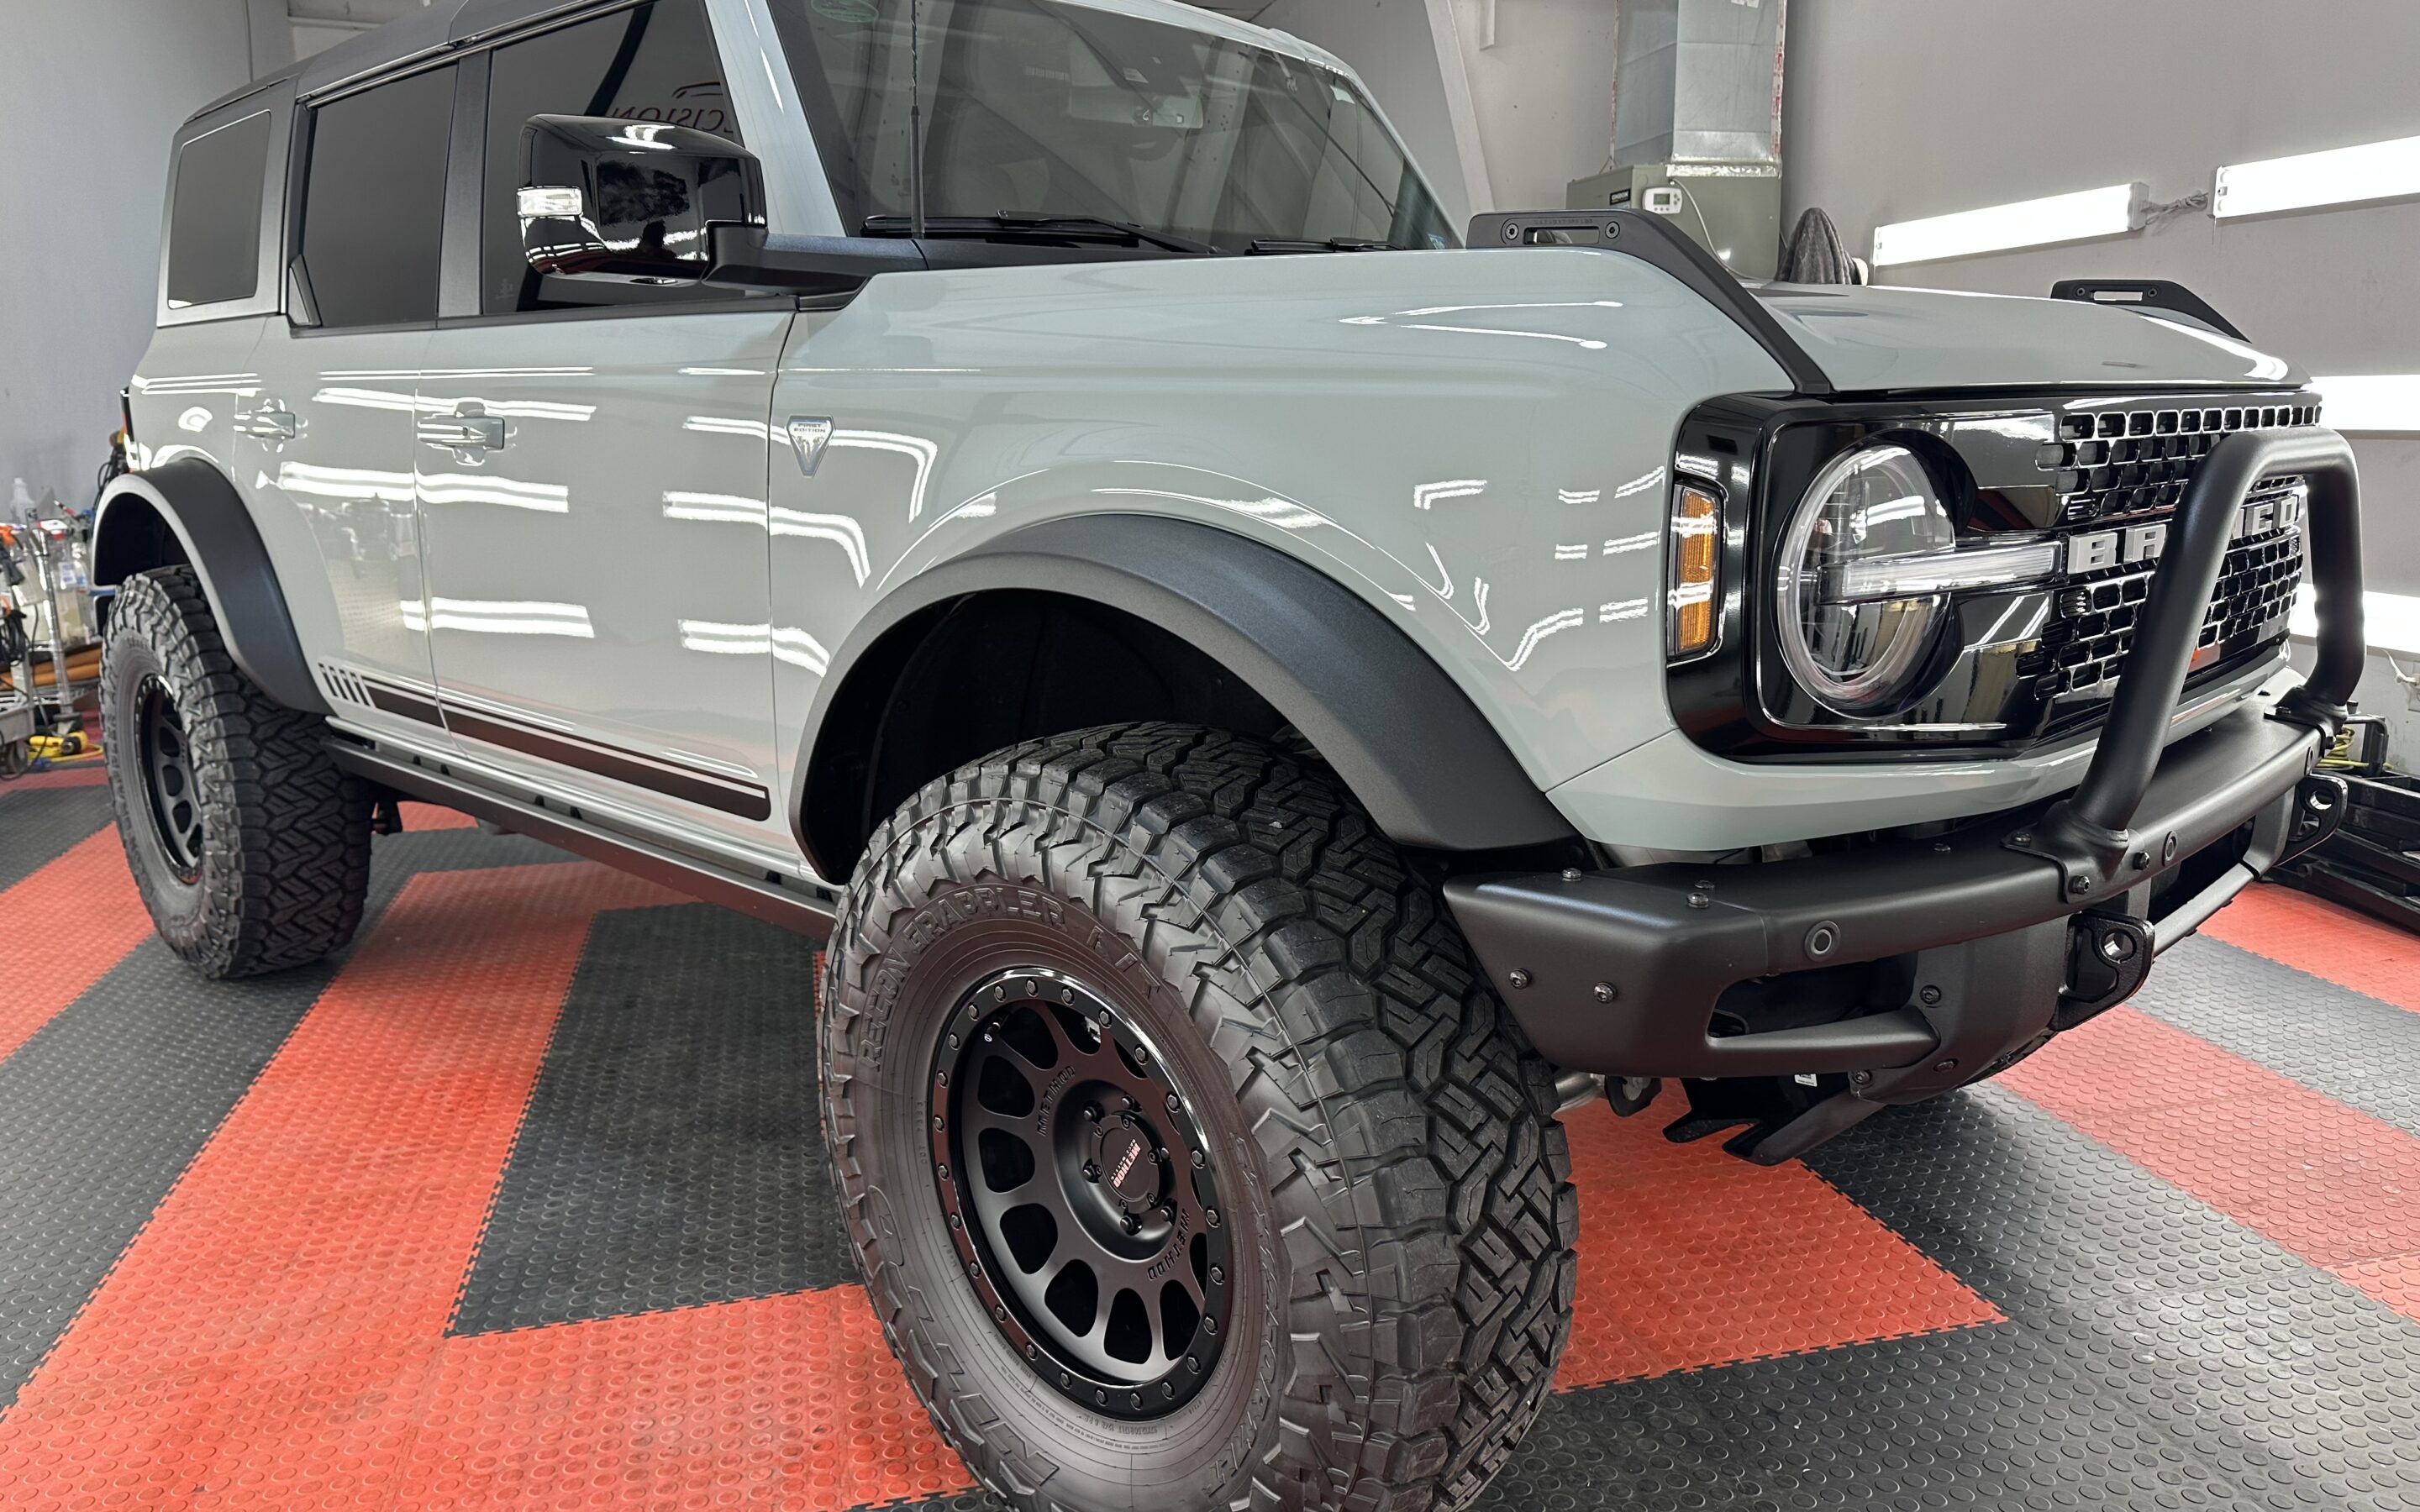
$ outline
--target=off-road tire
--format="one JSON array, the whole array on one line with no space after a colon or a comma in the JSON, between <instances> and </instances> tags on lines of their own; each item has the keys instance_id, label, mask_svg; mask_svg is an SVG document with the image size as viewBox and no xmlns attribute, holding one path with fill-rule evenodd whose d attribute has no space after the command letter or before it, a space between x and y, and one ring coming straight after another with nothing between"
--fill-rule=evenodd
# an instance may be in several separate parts
<instances>
[{"instance_id":1,"label":"off-road tire","mask_svg":"<svg viewBox=\"0 0 2420 1512\"><path fill-rule=\"evenodd\" d=\"M1477 971L1441 898L1325 772L1261 745L1192 727L1134 724L1015 746L924 787L877 829L848 889L828 952L821 1000L824 1119L847 1221L884 1333L939 1430L990 1489L1031 1509L1353 1508L1357 1512L1450 1512L1473 1500L1531 1425L1570 1328L1578 1207L1550 1072ZM1213 1083L1201 1117L1236 1217L1237 1312L1208 1384L1167 1418L1125 1424L1089 1413L1040 1382L986 1316L949 1236L934 1180L928 1072L960 985L1022 952L1087 980L1152 1026L1174 1072Z\"/></svg>"},{"instance_id":2,"label":"off-road tire","mask_svg":"<svg viewBox=\"0 0 2420 1512\"><path fill-rule=\"evenodd\" d=\"M365 784L337 768L325 749L326 721L274 703L233 661L194 569L177 565L134 575L119 588L105 637L101 694L105 755L117 826L134 880L160 934L172 950L210 979L242 978L316 962L349 943L362 919L370 870L370 799ZM182 726L202 835L196 865L181 875L149 794L139 710L153 687L170 696Z\"/></svg>"}]
</instances>

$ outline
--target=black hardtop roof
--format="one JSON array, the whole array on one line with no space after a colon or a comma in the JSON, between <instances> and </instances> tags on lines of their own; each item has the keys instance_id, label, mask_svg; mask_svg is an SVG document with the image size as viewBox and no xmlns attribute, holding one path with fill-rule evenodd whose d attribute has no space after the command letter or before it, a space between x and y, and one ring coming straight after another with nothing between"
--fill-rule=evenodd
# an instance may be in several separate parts
<instances>
[{"instance_id":1,"label":"black hardtop roof","mask_svg":"<svg viewBox=\"0 0 2420 1512\"><path fill-rule=\"evenodd\" d=\"M204 116L271 86L290 81L299 95L318 94L419 57L435 55L494 32L554 13L592 8L601 0L431 0L430 4L397 20L349 39L311 57L244 85L196 111L193 118Z\"/></svg>"}]
</instances>

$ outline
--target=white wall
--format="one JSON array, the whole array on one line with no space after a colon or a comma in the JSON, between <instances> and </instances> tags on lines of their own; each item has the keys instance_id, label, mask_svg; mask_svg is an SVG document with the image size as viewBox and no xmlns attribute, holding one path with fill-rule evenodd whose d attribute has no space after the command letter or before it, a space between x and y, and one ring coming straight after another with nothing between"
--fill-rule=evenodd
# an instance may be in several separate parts
<instances>
[{"instance_id":1,"label":"white wall","mask_svg":"<svg viewBox=\"0 0 2420 1512\"><path fill-rule=\"evenodd\" d=\"M1853 252L1869 252L1873 225L2139 178L2158 202L2209 190L2217 165L2419 133L2420 7L2410 0L2342 0L2282 5L2271 0L1970 0L1952 8L1933 0L1803 0L1790 9L1784 136L1786 214L1817 204L1834 216ZM2184 282L2264 347L2316 374L2420 373L2420 309L2412 273L2420 254L2420 200L2218 222L2198 211L2106 240L1880 269L1881 282L1993 292L2044 294L2056 277L2158 277ZM2420 596L2420 437L2354 436L2366 492L2366 571L2371 588ZM2362 693L2365 711L2399 716L2396 739L2406 762L2420 760L2420 724L2381 657Z\"/></svg>"},{"instance_id":2,"label":"white wall","mask_svg":"<svg viewBox=\"0 0 2420 1512\"><path fill-rule=\"evenodd\" d=\"M1613 0L1454 0L1497 209L1560 208L1569 181L1600 172L1610 153L1618 7ZM1494 45L1486 43L1485 18L1494 10Z\"/></svg>"},{"instance_id":3,"label":"white wall","mask_svg":"<svg viewBox=\"0 0 2420 1512\"><path fill-rule=\"evenodd\" d=\"M9 123L8 149L0 155L0 198L15 226L12 258L0 293L0 490L21 474L38 495L54 488L67 503L85 505L118 415L117 396L147 342L155 316L157 257L171 131L188 114L253 76L247 0L0 0L0 105Z\"/></svg>"}]
</instances>

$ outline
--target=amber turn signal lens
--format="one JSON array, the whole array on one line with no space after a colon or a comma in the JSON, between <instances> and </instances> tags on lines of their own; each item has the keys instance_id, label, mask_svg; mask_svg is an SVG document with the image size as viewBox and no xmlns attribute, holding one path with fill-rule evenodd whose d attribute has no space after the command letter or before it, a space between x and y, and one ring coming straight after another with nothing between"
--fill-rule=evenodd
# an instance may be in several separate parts
<instances>
[{"instance_id":1,"label":"amber turn signal lens","mask_svg":"<svg viewBox=\"0 0 2420 1512\"><path fill-rule=\"evenodd\" d=\"M1704 486L1685 482L1675 487L1670 523L1670 583L1668 593L1668 642L1670 655L1678 657L1709 650L1715 640L1720 501Z\"/></svg>"}]
</instances>

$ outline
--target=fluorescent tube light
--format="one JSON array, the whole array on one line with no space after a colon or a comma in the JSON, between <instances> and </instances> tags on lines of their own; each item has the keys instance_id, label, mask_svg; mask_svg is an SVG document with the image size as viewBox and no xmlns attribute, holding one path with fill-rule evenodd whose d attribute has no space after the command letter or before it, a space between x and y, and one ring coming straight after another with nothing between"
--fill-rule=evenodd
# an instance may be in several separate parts
<instances>
[{"instance_id":1,"label":"fluorescent tube light","mask_svg":"<svg viewBox=\"0 0 2420 1512\"><path fill-rule=\"evenodd\" d=\"M2226 218L2420 193L2420 135L2222 167L2218 168L2211 212L2216 217Z\"/></svg>"},{"instance_id":2,"label":"fluorescent tube light","mask_svg":"<svg viewBox=\"0 0 2420 1512\"><path fill-rule=\"evenodd\" d=\"M2364 594L2364 617L2366 642L2371 650L2392 654L2420 656L2420 596L2369 591ZM2318 631L2315 590L2306 584L2300 588L2289 619L2289 632L2296 637L2314 640Z\"/></svg>"},{"instance_id":3,"label":"fluorescent tube light","mask_svg":"<svg viewBox=\"0 0 2420 1512\"><path fill-rule=\"evenodd\" d=\"M2420 433L2420 375L2356 375L2313 378L2310 381L2322 396L2321 422L2338 431Z\"/></svg>"},{"instance_id":4,"label":"fluorescent tube light","mask_svg":"<svg viewBox=\"0 0 2420 1512\"><path fill-rule=\"evenodd\" d=\"M2143 185L2131 182L1880 226L1875 230L1872 260L1875 265L1911 263L2120 234L2133 230L2134 211L2142 197Z\"/></svg>"}]
</instances>

